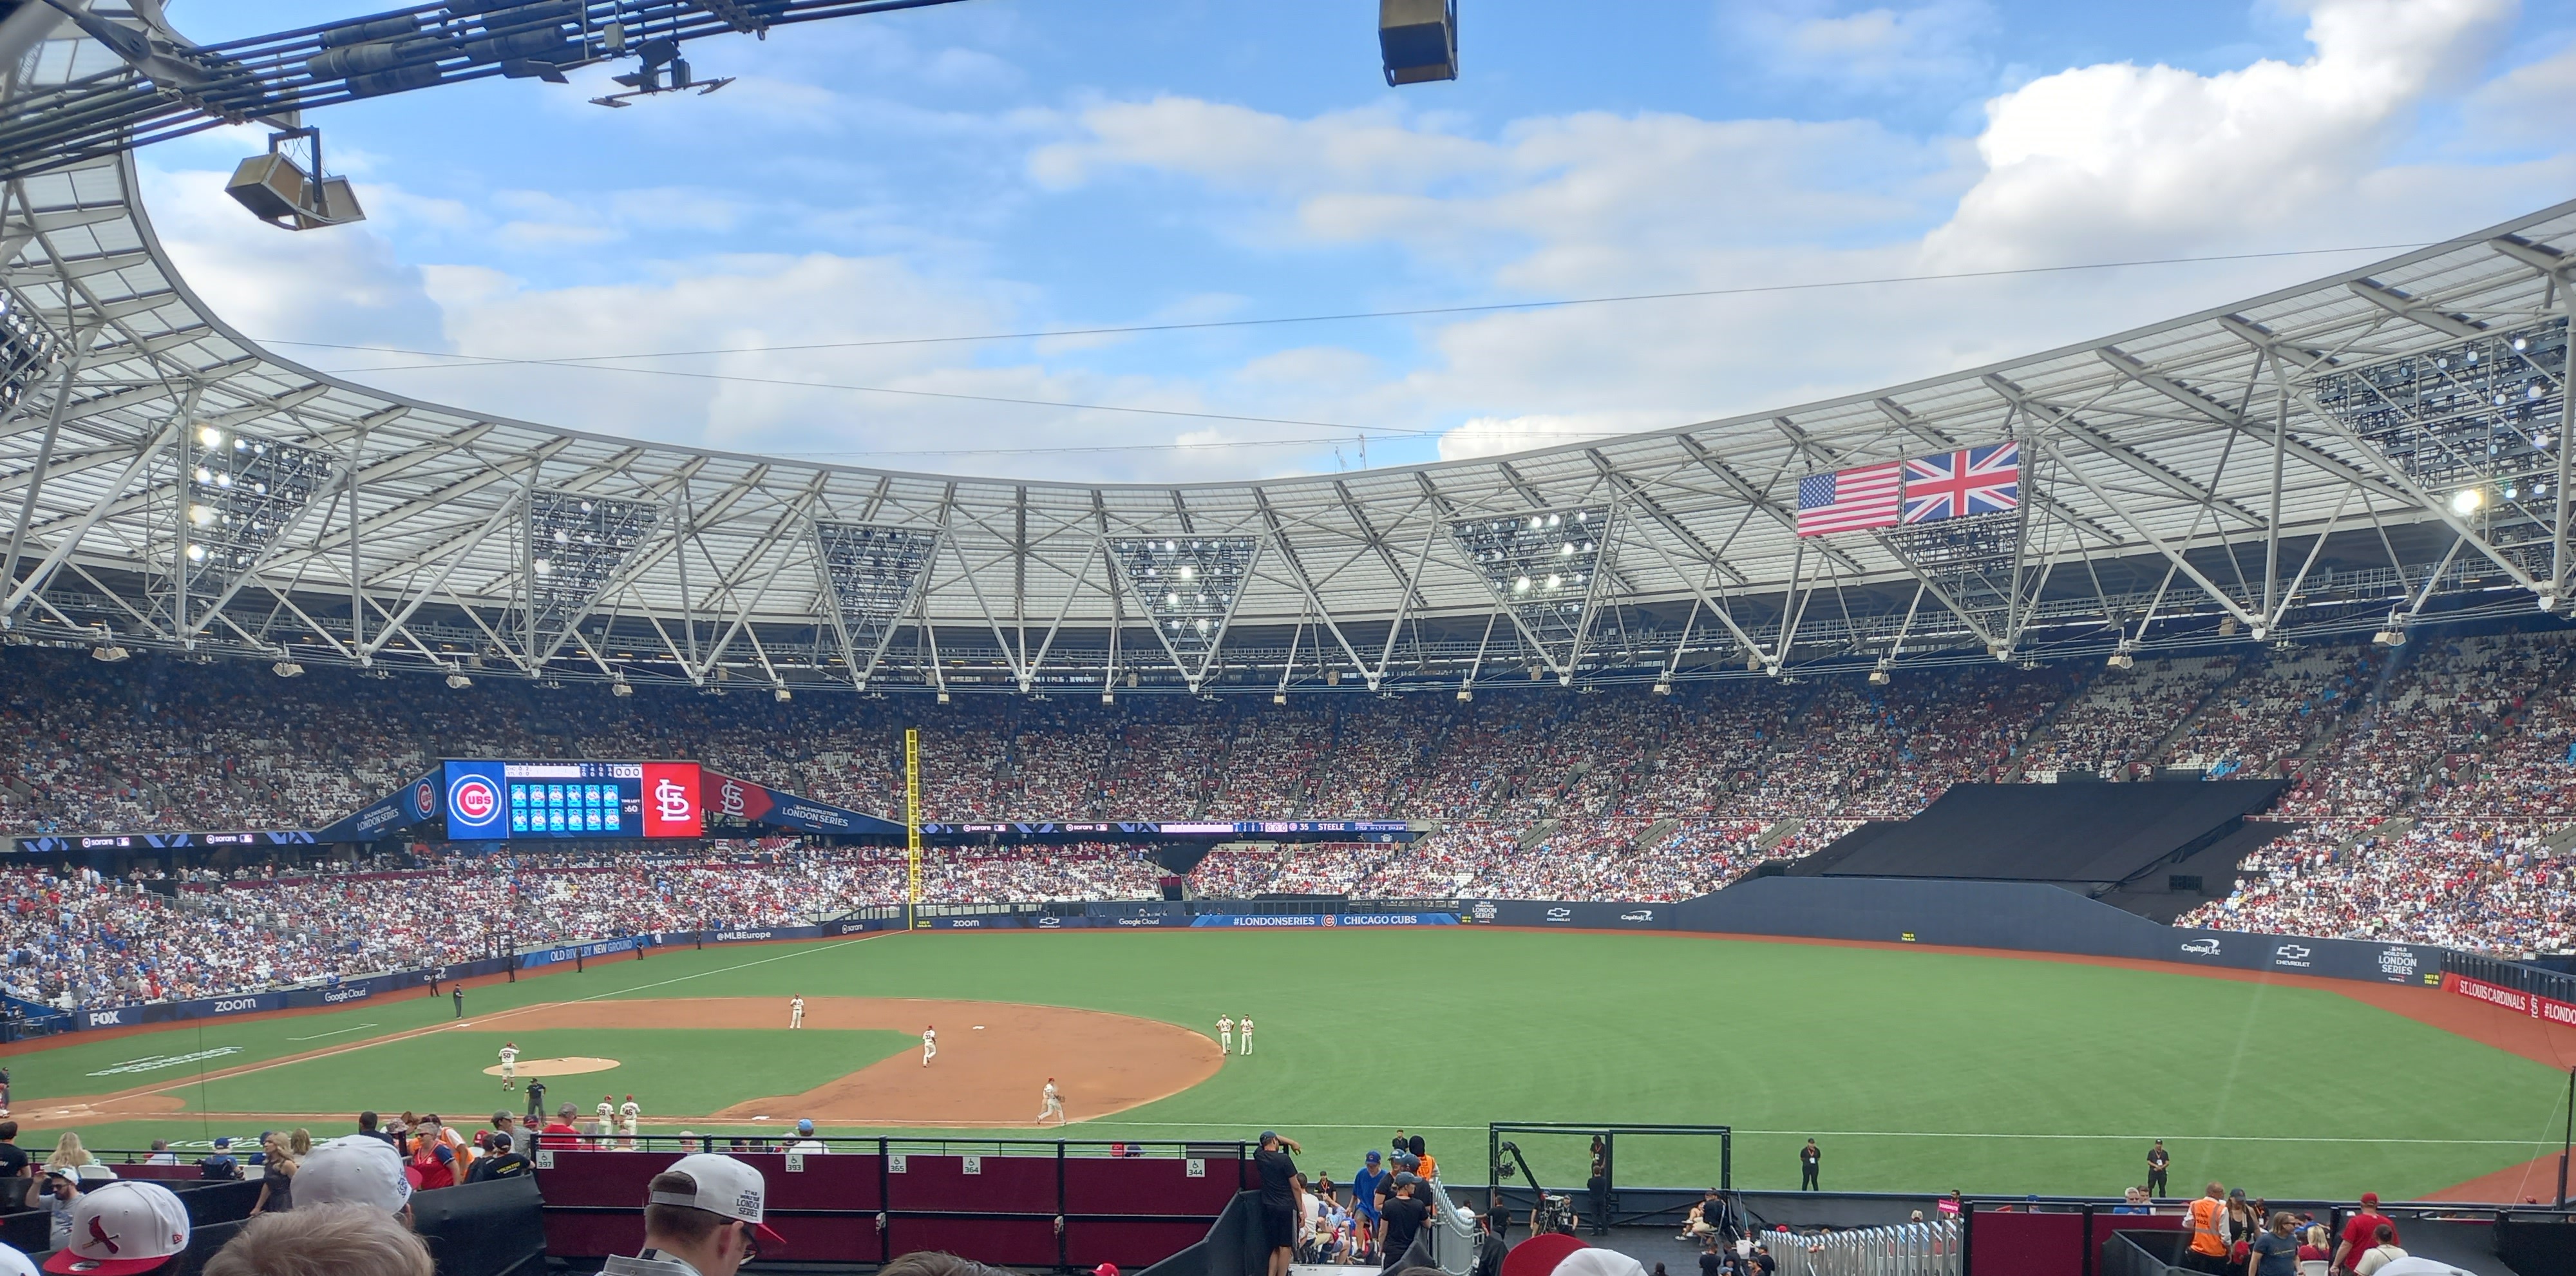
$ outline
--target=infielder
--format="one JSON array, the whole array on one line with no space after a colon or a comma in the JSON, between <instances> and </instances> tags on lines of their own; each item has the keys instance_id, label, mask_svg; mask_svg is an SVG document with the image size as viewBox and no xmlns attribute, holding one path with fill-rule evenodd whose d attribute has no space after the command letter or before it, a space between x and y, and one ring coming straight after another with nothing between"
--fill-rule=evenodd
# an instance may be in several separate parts
<instances>
[{"instance_id":1,"label":"infielder","mask_svg":"<svg viewBox=\"0 0 2576 1276\"><path fill-rule=\"evenodd\" d=\"M504 1091L515 1090L516 1062L519 1052L514 1042L505 1042L498 1055Z\"/></svg>"},{"instance_id":2,"label":"infielder","mask_svg":"<svg viewBox=\"0 0 2576 1276\"><path fill-rule=\"evenodd\" d=\"M610 1146L610 1140L615 1132L614 1117L615 1101L612 1096L605 1094L596 1106L595 1132L600 1147L604 1149Z\"/></svg>"},{"instance_id":3,"label":"infielder","mask_svg":"<svg viewBox=\"0 0 2576 1276\"><path fill-rule=\"evenodd\" d=\"M789 1029L797 1029L801 1027L805 1011L805 1003L801 995L791 996Z\"/></svg>"},{"instance_id":4,"label":"infielder","mask_svg":"<svg viewBox=\"0 0 2576 1276\"><path fill-rule=\"evenodd\" d=\"M1248 1014L1240 1022L1242 1041L1241 1055L1248 1056L1252 1053L1252 1040L1254 1024Z\"/></svg>"},{"instance_id":5,"label":"infielder","mask_svg":"<svg viewBox=\"0 0 2576 1276\"><path fill-rule=\"evenodd\" d=\"M1042 1092L1042 1110L1036 1122L1041 1125L1050 1114L1056 1118L1060 1126L1064 1124L1066 1119L1063 1104L1054 1078L1048 1077Z\"/></svg>"},{"instance_id":6,"label":"infielder","mask_svg":"<svg viewBox=\"0 0 2576 1276\"><path fill-rule=\"evenodd\" d=\"M1227 1015L1220 1018L1217 1023L1220 1035L1221 1054L1232 1054L1232 1040L1235 1024L1231 1016Z\"/></svg>"},{"instance_id":7,"label":"infielder","mask_svg":"<svg viewBox=\"0 0 2576 1276\"><path fill-rule=\"evenodd\" d=\"M630 1092L619 1109L619 1114L624 1150L636 1150L641 1107Z\"/></svg>"},{"instance_id":8,"label":"infielder","mask_svg":"<svg viewBox=\"0 0 2576 1276\"><path fill-rule=\"evenodd\" d=\"M922 1036L922 1045L923 1049L922 1064L926 1068L936 1055L936 1034L934 1026L926 1026Z\"/></svg>"}]
</instances>

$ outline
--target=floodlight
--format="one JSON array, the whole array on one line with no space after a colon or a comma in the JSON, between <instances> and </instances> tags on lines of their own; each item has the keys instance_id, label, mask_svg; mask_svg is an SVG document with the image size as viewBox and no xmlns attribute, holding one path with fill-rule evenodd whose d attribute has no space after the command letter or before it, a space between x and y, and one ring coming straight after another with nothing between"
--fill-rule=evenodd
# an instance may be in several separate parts
<instances>
[{"instance_id":1,"label":"floodlight","mask_svg":"<svg viewBox=\"0 0 2576 1276\"><path fill-rule=\"evenodd\" d=\"M621 678L614 681L611 688L612 695L620 698L631 697L633 693L633 689L630 683Z\"/></svg>"},{"instance_id":2,"label":"floodlight","mask_svg":"<svg viewBox=\"0 0 2576 1276\"><path fill-rule=\"evenodd\" d=\"M2465 518L2476 513L2485 504L2485 496L2482 490L2476 487L2461 488L2454 493L2450 501L2451 511L2457 516Z\"/></svg>"},{"instance_id":3,"label":"floodlight","mask_svg":"<svg viewBox=\"0 0 2576 1276\"><path fill-rule=\"evenodd\" d=\"M1115 703L1115 696L1114 691L1104 689L1101 693L1100 698L1100 702L1105 705L1111 705Z\"/></svg>"},{"instance_id":4,"label":"floodlight","mask_svg":"<svg viewBox=\"0 0 2576 1276\"><path fill-rule=\"evenodd\" d=\"M1273 705L1282 706L1287 705L1287 697L1283 692L1273 694L1272 701Z\"/></svg>"},{"instance_id":5,"label":"floodlight","mask_svg":"<svg viewBox=\"0 0 2576 1276\"><path fill-rule=\"evenodd\" d=\"M452 689L462 689L469 688L472 684L472 679L461 672L451 672L445 679L446 685Z\"/></svg>"},{"instance_id":6,"label":"floodlight","mask_svg":"<svg viewBox=\"0 0 2576 1276\"><path fill-rule=\"evenodd\" d=\"M2108 668L2125 670L2133 668L2135 661L2132 655L2124 651L2112 653L2106 663Z\"/></svg>"},{"instance_id":7,"label":"floodlight","mask_svg":"<svg viewBox=\"0 0 2576 1276\"><path fill-rule=\"evenodd\" d=\"M942 705L946 705L950 703L950 696L948 692L943 689L936 693L936 703Z\"/></svg>"},{"instance_id":8,"label":"floodlight","mask_svg":"<svg viewBox=\"0 0 2576 1276\"><path fill-rule=\"evenodd\" d=\"M1471 689L1462 687L1456 693L1456 699L1461 703L1472 702L1473 697L1473 693Z\"/></svg>"},{"instance_id":9,"label":"floodlight","mask_svg":"<svg viewBox=\"0 0 2576 1276\"><path fill-rule=\"evenodd\" d=\"M773 688L773 698L776 702L785 703L792 700L792 693L788 687L782 685Z\"/></svg>"},{"instance_id":10,"label":"floodlight","mask_svg":"<svg viewBox=\"0 0 2576 1276\"><path fill-rule=\"evenodd\" d=\"M281 659L272 666L273 672L281 678L292 678L302 675L305 671L304 667L299 663L289 660Z\"/></svg>"},{"instance_id":11,"label":"floodlight","mask_svg":"<svg viewBox=\"0 0 2576 1276\"><path fill-rule=\"evenodd\" d=\"M130 653L120 645L108 644L94 648L92 654L94 659L104 663L114 663L123 661L129 658Z\"/></svg>"},{"instance_id":12,"label":"floodlight","mask_svg":"<svg viewBox=\"0 0 2576 1276\"><path fill-rule=\"evenodd\" d=\"M1893 681L1890 674L1885 668L1875 668L1867 675L1867 680L1871 685L1880 686L1887 686Z\"/></svg>"},{"instance_id":13,"label":"floodlight","mask_svg":"<svg viewBox=\"0 0 2576 1276\"><path fill-rule=\"evenodd\" d=\"M1672 692L1672 686L1669 680L1659 680L1652 686L1652 693L1658 696L1670 696Z\"/></svg>"}]
</instances>

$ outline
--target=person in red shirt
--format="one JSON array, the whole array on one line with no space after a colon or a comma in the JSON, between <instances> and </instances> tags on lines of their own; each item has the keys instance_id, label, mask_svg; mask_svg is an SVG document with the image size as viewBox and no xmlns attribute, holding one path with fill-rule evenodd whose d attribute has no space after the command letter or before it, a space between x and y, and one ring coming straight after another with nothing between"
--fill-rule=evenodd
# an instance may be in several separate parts
<instances>
[{"instance_id":1,"label":"person in red shirt","mask_svg":"<svg viewBox=\"0 0 2576 1276\"><path fill-rule=\"evenodd\" d=\"M555 1118L540 1130L536 1145L541 1149L576 1150L582 1145L581 1133L574 1123L576 1112L575 1106L568 1103L560 1107Z\"/></svg>"},{"instance_id":2,"label":"person in red shirt","mask_svg":"<svg viewBox=\"0 0 2576 1276\"><path fill-rule=\"evenodd\" d=\"M2332 1263L2333 1272L2340 1273L2351 1271L2362 1255L2376 1244L2376 1229L2382 1226L2394 1227L2393 1219L2379 1213L2380 1200L2375 1192L2365 1192L2360 1199L2360 1210L2346 1221L2341 1239Z\"/></svg>"}]
</instances>

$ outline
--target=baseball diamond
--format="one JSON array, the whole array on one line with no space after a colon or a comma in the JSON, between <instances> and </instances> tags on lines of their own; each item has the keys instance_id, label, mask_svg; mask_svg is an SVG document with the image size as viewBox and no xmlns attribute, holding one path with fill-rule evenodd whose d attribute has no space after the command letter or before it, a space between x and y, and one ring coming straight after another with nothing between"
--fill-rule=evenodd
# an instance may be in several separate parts
<instances>
[{"instance_id":1,"label":"baseball diamond","mask_svg":"<svg viewBox=\"0 0 2576 1276\"><path fill-rule=\"evenodd\" d=\"M2428 1196L2533 1159L2560 1118L2557 1052L2576 1047L2576 1033L2437 989L2020 955L1662 935L1522 931L1199 930L1171 932L901 932L863 939L684 950L473 988L476 1016L454 1022L440 999L378 1000L357 1011L224 1020L93 1042L74 1037L11 1058L22 1125L115 1147L290 1123L337 1130L359 1109L399 1106L467 1113L508 1105L483 1062L506 1033L534 1060L582 1048L616 1061L603 1084L644 1097L654 1131L755 1132L808 1119L830 1134L936 1130L1028 1133L1045 1078L1061 1086L1072 1129L1090 1138L1236 1138L1247 1104L1265 1123L1299 1127L1324 1164L1352 1161L1399 1123L1463 1154L1488 1119L1608 1120L1681 1117L1733 1125L1740 1184L1790 1185L1796 1146L1813 1134L1832 1147L1835 1187L1896 1190L1932 1180L2000 1194L2125 1173L2145 1139L2161 1136L2191 1174L2253 1175L2313 1196L2378 1189ZM1359 1006L1401 1003L1406 1055L1445 1081L1391 1105L1376 1086L1384 1044ZM1714 1039L1674 998L1702 986L1761 988L1770 1005L1756 1031ZM2173 1112L2164 1089L2117 1079L2173 1074L2230 1082L2229 1108ZM1221 1058L1205 1006L1236 1007L1264 1023L1259 1056ZM203 1034L237 1049L147 1074L89 1075ZM2339 1062L2258 1030L2282 1016L2373 1049ZM1630 1154L1636 1181L1698 1182L1712 1166L1664 1161L1649 1144ZM2389 1108L2370 1138L2335 1132L2329 1114L2364 1100ZM917 1067L910 1025L946 1023L936 1067ZM1278 970L1332 973L1333 997L1313 997ZM781 1011L793 990L806 993L809 1026L790 1032ZM1530 971L1536 1000L1492 973ZM327 1035L361 1014L373 1025L349 1038ZM2207 1032L2171 1032L2177 1015L2206 1024Z\"/></svg>"}]
</instances>

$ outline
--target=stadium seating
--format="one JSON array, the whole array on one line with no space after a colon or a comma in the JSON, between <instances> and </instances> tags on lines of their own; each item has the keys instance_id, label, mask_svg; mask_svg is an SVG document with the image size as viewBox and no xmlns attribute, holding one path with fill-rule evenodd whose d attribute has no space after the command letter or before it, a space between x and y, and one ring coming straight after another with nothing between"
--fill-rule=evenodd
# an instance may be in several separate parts
<instances>
[{"instance_id":1,"label":"stadium seating","mask_svg":"<svg viewBox=\"0 0 2576 1276\"><path fill-rule=\"evenodd\" d=\"M1960 781L2145 776L2165 767L2296 780L2275 814L2309 823L2249 861L2239 890L2184 919L2211 927L2422 940L2509 951L2576 940L2558 829L2576 825L2576 713L2563 694L2576 654L2565 630L2419 638L2397 650L2359 643L2141 658L2136 668L1975 666L1899 673L1891 686L1849 677L1685 683L1674 695L1488 689L1471 702L1421 697L1130 697L1115 705L1015 696L771 699L488 680L465 692L330 669L283 681L253 667L147 658L116 666L24 647L0 655L0 827L11 833L315 827L455 756L679 757L865 811L899 808L901 730L923 727L924 801L929 818L1411 818L1441 825L1418 842L1230 846L1208 855L1189 876L1196 894L1673 900L1724 886L1762 860L1809 854L1865 819L1905 818ZM587 935L829 915L901 897L901 857L884 851L722 843L681 858L521 856L491 909L453 909L462 863L404 858L317 877L261 871L214 880L114 883L59 863L5 874L9 988L49 998L193 994L351 974ZM924 871L929 899L946 902L1154 897L1161 871L1139 847L1101 845L937 850Z\"/></svg>"}]
</instances>

